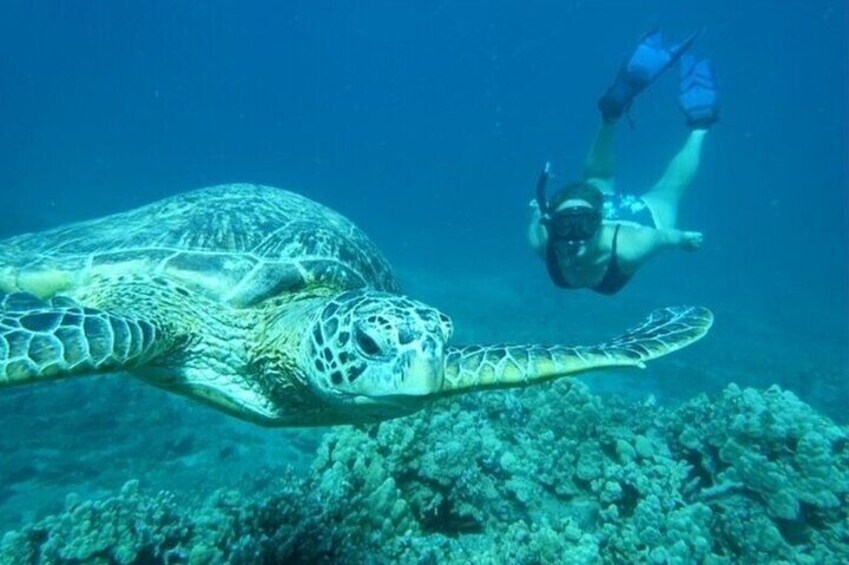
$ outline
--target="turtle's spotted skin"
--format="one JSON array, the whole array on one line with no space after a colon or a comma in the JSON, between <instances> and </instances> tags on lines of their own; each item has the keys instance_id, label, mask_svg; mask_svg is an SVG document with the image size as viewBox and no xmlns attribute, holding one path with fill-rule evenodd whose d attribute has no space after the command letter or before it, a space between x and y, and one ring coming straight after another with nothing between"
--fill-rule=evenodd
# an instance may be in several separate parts
<instances>
[{"instance_id":1,"label":"turtle's spotted skin","mask_svg":"<svg viewBox=\"0 0 849 565\"><path fill-rule=\"evenodd\" d=\"M493 345L451 346L452 325L446 314L401 294L387 262L363 232L338 213L296 194L271 187L239 184L195 190L128 212L0 242L0 386L15 386L78 375L124 371L153 385L197 399L240 418L267 426L321 425L383 420L416 411L431 399L472 390L521 386L600 368L636 366L686 346L704 336L713 321L710 312L702 308L671 308L655 311L642 325L607 343L594 346Z\"/></svg>"}]
</instances>

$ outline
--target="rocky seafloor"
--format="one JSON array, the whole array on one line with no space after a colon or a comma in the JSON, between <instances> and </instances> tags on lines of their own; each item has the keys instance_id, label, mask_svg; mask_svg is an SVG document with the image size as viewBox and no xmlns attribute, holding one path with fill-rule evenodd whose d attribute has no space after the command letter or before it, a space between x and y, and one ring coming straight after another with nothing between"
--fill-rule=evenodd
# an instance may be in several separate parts
<instances>
[{"instance_id":1,"label":"rocky seafloor","mask_svg":"<svg viewBox=\"0 0 849 565\"><path fill-rule=\"evenodd\" d=\"M699 396L671 410L649 400L632 403L594 396L581 381L565 381L531 389L474 395L442 402L414 416L359 428L339 427L326 434L308 473L302 476L290 470L257 472L236 488L218 490L206 499L187 504L170 492L147 489L144 476L128 482L113 495L90 499L68 495L63 511L6 533L0 544L0 563L444 563L606 563L629 562L672 563L843 563L849 555L849 428L836 425L789 392L775 387L764 390L728 386L718 397Z\"/></svg>"}]
</instances>

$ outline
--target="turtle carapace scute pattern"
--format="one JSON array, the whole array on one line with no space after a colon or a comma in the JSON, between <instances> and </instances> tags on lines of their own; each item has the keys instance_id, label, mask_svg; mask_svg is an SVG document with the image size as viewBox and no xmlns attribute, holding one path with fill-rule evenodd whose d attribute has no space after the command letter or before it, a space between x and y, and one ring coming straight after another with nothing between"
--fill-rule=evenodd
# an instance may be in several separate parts
<instances>
[{"instance_id":1,"label":"turtle carapace scute pattern","mask_svg":"<svg viewBox=\"0 0 849 565\"><path fill-rule=\"evenodd\" d=\"M27 234L7 239L0 248L0 287L10 290L32 289L35 294L51 295L80 285L100 272L143 273L170 277L195 291L232 305L247 306L279 294L323 286L344 289L367 287L394 293L399 290L387 262L368 237L349 220L332 210L295 193L256 185L240 184L218 186L188 192L130 211L33 234Z\"/></svg>"}]
</instances>

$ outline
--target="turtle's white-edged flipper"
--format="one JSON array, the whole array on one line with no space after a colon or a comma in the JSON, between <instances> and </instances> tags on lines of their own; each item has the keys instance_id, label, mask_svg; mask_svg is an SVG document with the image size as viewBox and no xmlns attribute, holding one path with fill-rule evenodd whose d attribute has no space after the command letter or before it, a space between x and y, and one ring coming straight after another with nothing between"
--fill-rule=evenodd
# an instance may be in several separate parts
<instances>
[{"instance_id":1,"label":"turtle's white-edged flipper","mask_svg":"<svg viewBox=\"0 0 849 565\"><path fill-rule=\"evenodd\" d=\"M69 298L57 297L44 301L28 293L0 293L0 387L31 383L38 381L59 379L68 376L116 371L136 366L146 361L158 353L156 345L157 331L155 326L149 322L81 306Z\"/></svg>"},{"instance_id":2,"label":"turtle's white-edged flipper","mask_svg":"<svg viewBox=\"0 0 849 565\"><path fill-rule=\"evenodd\" d=\"M642 367L648 362L694 343L706 335L713 322L713 315L708 309L701 307L670 307L656 310L640 325L607 342L592 346L501 345L497 346L471 346L449 349L446 356L444 382L441 394L449 394L478 389L517 387L589 371L609 368Z\"/></svg>"}]
</instances>

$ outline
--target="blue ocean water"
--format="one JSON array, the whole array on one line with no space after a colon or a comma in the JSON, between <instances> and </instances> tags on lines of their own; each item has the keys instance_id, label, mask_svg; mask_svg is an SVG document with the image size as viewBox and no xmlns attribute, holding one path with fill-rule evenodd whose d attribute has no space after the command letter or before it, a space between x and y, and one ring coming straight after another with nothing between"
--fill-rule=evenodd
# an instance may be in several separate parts
<instances>
[{"instance_id":1,"label":"blue ocean water","mask_svg":"<svg viewBox=\"0 0 849 565\"><path fill-rule=\"evenodd\" d=\"M3 181L0 238L126 210L184 190L225 182L255 182L292 189L341 211L369 233L396 267L407 290L455 315L459 338L482 340L567 341L608 336L660 305L687 303L708 305L718 318L710 338L666 368L673 382L656 372L635 392L626 377L597 382L597 390L652 394L680 401L702 392L716 393L730 382L763 388L776 382L839 423L849 422L849 59L849 5L842 0L582 1L355 2L311 1L40 2L8 0L0 20L0 177ZM722 103L721 120L709 133L698 178L681 206L679 225L705 232L705 246L696 254L669 253L648 265L622 293L612 298L555 289L526 241L527 207L540 166L550 159L560 182L577 175L599 120L595 102L636 40L656 27L672 42L701 31L694 51L714 64ZM677 74L672 70L637 100L630 125L620 127L617 151L618 183L636 193L652 185L688 132L676 104Z\"/></svg>"},{"instance_id":2,"label":"blue ocean water","mask_svg":"<svg viewBox=\"0 0 849 565\"><path fill-rule=\"evenodd\" d=\"M395 265L462 276L466 272L514 274L558 303L590 318L594 309L621 309L635 303L709 303L738 332L747 318L759 319L787 340L758 354L810 358L811 371L821 363L845 375L849 365L847 199L847 7L843 1L738 3L731 0L704 2L373 2L344 5L333 2L115 2L104 5L12 1L0 23L2 56L0 163L7 214L0 230L2 237L126 209L187 189L224 182L259 182L294 189L346 213L371 235ZM668 254L640 273L625 292L613 299L556 291L525 241L527 210L538 168L549 159L563 182L578 173L598 121L595 103L630 48L646 30L661 28L671 42L702 31L694 52L713 61L720 90L723 118L706 139L702 170L680 209L680 225L706 233L705 249L694 255ZM650 185L685 138L683 119L676 106L677 84L674 69L640 98L633 109L633 128L621 127L617 157L620 187L637 193ZM748 357L733 338L731 359ZM536 314L534 298L525 307Z\"/></svg>"}]
</instances>

